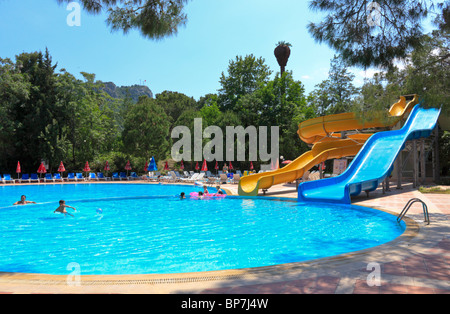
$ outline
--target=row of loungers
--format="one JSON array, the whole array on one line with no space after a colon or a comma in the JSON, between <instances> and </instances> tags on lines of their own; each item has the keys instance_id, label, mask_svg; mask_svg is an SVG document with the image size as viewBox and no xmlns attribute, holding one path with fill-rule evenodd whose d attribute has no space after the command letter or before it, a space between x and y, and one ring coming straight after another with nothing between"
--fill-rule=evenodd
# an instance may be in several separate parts
<instances>
[{"instance_id":1,"label":"row of loungers","mask_svg":"<svg viewBox=\"0 0 450 314\"><path fill-rule=\"evenodd\" d=\"M135 180L141 179L134 171L128 177L126 173L122 172L120 173L113 173L111 177L105 177L103 173L89 173L88 177L84 177L82 173L69 173L68 176L63 178L59 173L53 175L51 174L45 174L44 178L39 178L38 174L23 174L21 178L17 179L11 178L11 175L7 174L0 176L1 180L1 183L22 183L47 182L67 182L74 181L72 182L85 181L96 181Z\"/></svg>"},{"instance_id":2,"label":"row of loungers","mask_svg":"<svg viewBox=\"0 0 450 314\"><path fill-rule=\"evenodd\" d=\"M239 183L241 176L238 174L234 174L232 178L230 178L225 174L221 173L218 177L213 175L207 176L208 172L195 173L193 172L189 173L186 170L182 176L178 171L169 171L167 176L162 176L159 172L151 173L143 179L154 182L160 182L175 183L179 182L190 183L199 183L209 185L228 184L226 183L235 184Z\"/></svg>"}]
</instances>

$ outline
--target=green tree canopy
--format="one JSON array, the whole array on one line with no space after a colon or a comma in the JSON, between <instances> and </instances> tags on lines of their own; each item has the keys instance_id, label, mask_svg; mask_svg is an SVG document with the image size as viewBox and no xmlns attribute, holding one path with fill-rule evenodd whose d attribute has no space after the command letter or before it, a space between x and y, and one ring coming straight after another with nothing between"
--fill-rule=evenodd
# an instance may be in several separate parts
<instances>
[{"instance_id":1,"label":"green tree canopy","mask_svg":"<svg viewBox=\"0 0 450 314\"><path fill-rule=\"evenodd\" d=\"M412 0L407 1L387 0L372 1L338 0L314 0L309 3L312 10L327 13L320 23L310 23L308 27L310 33L316 41L326 43L342 55L344 59L352 65L357 65L365 68L373 66L380 66L386 68L392 67L396 58L404 58L415 48L420 47L423 34L423 24L426 18L436 14L438 26L442 29L448 29L450 22L448 1Z\"/></svg>"},{"instance_id":2,"label":"green tree canopy","mask_svg":"<svg viewBox=\"0 0 450 314\"><path fill-rule=\"evenodd\" d=\"M158 40L178 33L178 28L186 23L188 17L183 12L184 7L188 0L92 0L80 0L85 10L93 14L108 13L107 23L113 31L121 30L126 34L132 29L137 29L145 37ZM58 3L67 3L72 2L72 0L57 0Z\"/></svg>"}]
</instances>

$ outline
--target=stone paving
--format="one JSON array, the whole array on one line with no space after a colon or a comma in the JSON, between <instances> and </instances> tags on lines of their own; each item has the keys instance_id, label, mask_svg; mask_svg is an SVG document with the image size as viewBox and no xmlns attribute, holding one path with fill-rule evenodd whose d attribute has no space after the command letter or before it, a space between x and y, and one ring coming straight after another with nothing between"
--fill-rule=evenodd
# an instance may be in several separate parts
<instances>
[{"instance_id":1,"label":"stone paving","mask_svg":"<svg viewBox=\"0 0 450 314\"><path fill-rule=\"evenodd\" d=\"M75 287L66 285L66 278L61 276L45 276L35 275L23 276L15 274L0 273L0 293L116 293L191 294L450 294L450 194L423 194L406 184L402 190L393 189L385 194L380 189L370 194L369 199L364 194L353 199L353 204L383 209L398 215L410 198L420 198L427 204L430 213L431 225L423 224L423 212L420 204L414 204L407 216L414 230L414 235L373 249L332 258L302 263L296 263L246 271L226 272L215 272L186 275L155 277L150 275L136 276L103 276L99 279L82 277L81 286ZM287 197L296 198L295 185L281 185L270 190L267 196ZM237 185L225 185L228 191L236 193Z\"/></svg>"}]
</instances>

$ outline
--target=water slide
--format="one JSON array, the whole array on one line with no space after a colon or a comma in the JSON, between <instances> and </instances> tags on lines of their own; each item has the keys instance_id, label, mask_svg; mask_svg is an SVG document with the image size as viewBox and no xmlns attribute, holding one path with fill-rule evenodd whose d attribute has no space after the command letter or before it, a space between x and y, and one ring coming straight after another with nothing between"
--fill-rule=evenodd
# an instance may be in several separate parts
<instances>
[{"instance_id":1,"label":"water slide","mask_svg":"<svg viewBox=\"0 0 450 314\"><path fill-rule=\"evenodd\" d=\"M405 125L399 130L380 132L370 137L351 164L344 173L337 177L322 180L306 182L299 185L298 199L302 202L326 202L351 204L351 196L357 195L363 191L374 191L384 179L392 172L395 160L404 147L406 141L413 139L429 136L436 126L441 111L437 109L425 109L420 105L416 105L412 111Z\"/></svg>"},{"instance_id":2,"label":"water slide","mask_svg":"<svg viewBox=\"0 0 450 314\"><path fill-rule=\"evenodd\" d=\"M310 169L316 165L329 159L337 159L349 156L355 156L362 147L365 142L372 134L354 134L343 138L339 132L368 129L371 128L393 126L399 122L418 102L418 96L414 95L413 99L408 102L403 95L398 102L391 106L389 113L384 119L374 119L370 121L361 122L353 113L348 113L325 116L308 120L299 125L298 135L306 144L314 144L312 150L302 155L285 167L273 171L246 176L240 180L238 190L239 195L244 196L257 196L260 189L269 189L271 186L294 181L300 178Z\"/></svg>"}]
</instances>

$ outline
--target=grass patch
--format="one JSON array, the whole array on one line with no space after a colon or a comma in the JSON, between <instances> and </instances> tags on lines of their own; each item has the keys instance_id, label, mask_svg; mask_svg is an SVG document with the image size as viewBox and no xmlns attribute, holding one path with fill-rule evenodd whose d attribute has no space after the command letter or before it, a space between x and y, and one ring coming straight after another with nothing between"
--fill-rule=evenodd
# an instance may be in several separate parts
<instances>
[{"instance_id":1,"label":"grass patch","mask_svg":"<svg viewBox=\"0 0 450 314\"><path fill-rule=\"evenodd\" d=\"M444 189L440 187L422 187L422 185L419 189L420 192L425 194L429 193L438 194L450 194L450 189Z\"/></svg>"}]
</instances>

